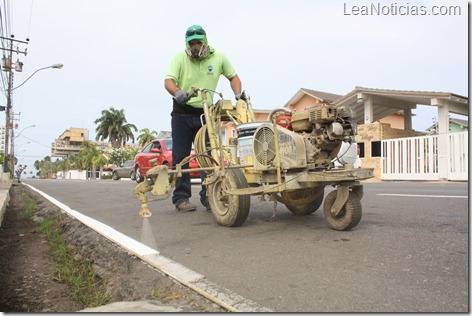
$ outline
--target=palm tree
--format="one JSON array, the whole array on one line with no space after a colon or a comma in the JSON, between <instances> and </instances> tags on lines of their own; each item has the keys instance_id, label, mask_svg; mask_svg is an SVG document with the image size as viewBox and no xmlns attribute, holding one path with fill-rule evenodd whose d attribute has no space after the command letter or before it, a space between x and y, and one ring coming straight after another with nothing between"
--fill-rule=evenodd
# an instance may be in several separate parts
<instances>
[{"instance_id":1,"label":"palm tree","mask_svg":"<svg viewBox=\"0 0 472 316\"><path fill-rule=\"evenodd\" d=\"M52 171L52 163L51 158L50 156L46 156L40 161L36 160L34 163L34 166L37 171L38 169L37 175L42 176L47 178L51 175Z\"/></svg>"},{"instance_id":2,"label":"palm tree","mask_svg":"<svg viewBox=\"0 0 472 316\"><path fill-rule=\"evenodd\" d=\"M150 142L155 139L156 139L157 133L156 131L152 131L152 132L147 128L145 128L140 130L141 134L137 137L138 143L140 147L143 147Z\"/></svg>"},{"instance_id":3,"label":"palm tree","mask_svg":"<svg viewBox=\"0 0 472 316\"><path fill-rule=\"evenodd\" d=\"M102 116L94 121L95 124L99 124L96 129L96 140L102 140L108 139L112 144L112 148L118 148L125 145L127 141L131 139L134 144L134 135L132 130L137 131L136 125L127 123L127 121L124 113L124 109L118 110L112 107L108 110L102 110Z\"/></svg>"},{"instance_id":4,"label":"palm tree","mask_svg":"<svg viewBox=\"0 0 472 316\"><path fill-rule=\"evenodd\" d=\"M86 170L87 166L84 165L80 159L81 158L80 154L74 154L65 159L60 162L60 166L62 166L62 169L66 171L73 170ZM63 175L67 174L65 173L65 171Z\"/></svg>"},{"instance_id":5,"label":"palm tree","mask_svg":"<svg viewBox=\"0 0 472 316\"><path fill-rule=\"evenodd\" d=\"M35 169L39 171L40 169L40 161L38 160L36 160L33 165Z\"/></svg>"},{"instance_id":6,"label":"palm tree","mask_svg":"<svg viewBox=\"0 0 472 316\"><path fill-rule=\"evenodd\" d=\"M101 167L100 168L100 172L102 171L102 167L107 163L107 159L106 159L101 151L90 141L87 141L82 144L82 148L78 155L80 156L79 159L82 165L87 168L91 167L91 179L96 179L95 171L97 166Z\"/></svg>"},{"instance_id":7,"label":"palm tree","mask_svg":"<svg viewBox=\"0 0 472 316\"><path fill-rule=\"evenodd\" d=\"M54 164L54 169L57 171L55 172L62 171L63 178L65 176L66 172L67 171L71 169L71 162L69 158L64 158L60 160L57 160Z\"/></svg>"}]
</instances>

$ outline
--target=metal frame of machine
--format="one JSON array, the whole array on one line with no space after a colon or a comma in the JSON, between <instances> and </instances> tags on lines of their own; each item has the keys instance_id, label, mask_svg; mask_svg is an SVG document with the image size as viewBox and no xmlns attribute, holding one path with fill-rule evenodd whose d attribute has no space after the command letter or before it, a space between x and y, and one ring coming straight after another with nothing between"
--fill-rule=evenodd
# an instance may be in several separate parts
<instances>
[{"instance_id":1,"label":"metal frame of machine","mask_svg":"<svg viewBox=\"0 0 472 316\"><path fill-rule=\"evenodd\" d=\"M283 203L294 215L308 215L319 209L324 199L323 212L330 227L336 230L350 230L359 223L362 215L361 201L363 194L363 187L359 181L373 177L373 168L352 168L357 154L357 146L354 141L356 130L351 109L330 104L320 104L301 112L294 112L283 108L272 111L267 122L256 122L249 95L244 91L243 99L238 100L235 105L218 94L222 98L213 105L207 105L207 93L214 91L193 88L189 95L191 97L201 93L206 124L201 127L194 140L195 154L186 158L171 170L166 167L156 165L146 173L146 181L139 184L133 191L134 197L139 198L142 204L140 214L144 217L151 216L147 203L154 200L161 200L169 197L176 180L183 173L198 171L206 172L207 176L203 183L207 188L208 201L215 221L222 226L241 226L245 221L250 211L250 195L268 196L270 201L274 201L274 218L277 201ZM224 145L222 129L222 122L234 122L239 137L230 137L228 145ZM192 159L196 159L201 168L189 170L180 167ZM324 197L324 190L328 184L337 188ZM281 124L281 117L288 118L291 124ZM157 197L151 200L146 196L148 192ZM340 161L342 168L334 165L335 160Z\"/></svg>"}]
</instances>

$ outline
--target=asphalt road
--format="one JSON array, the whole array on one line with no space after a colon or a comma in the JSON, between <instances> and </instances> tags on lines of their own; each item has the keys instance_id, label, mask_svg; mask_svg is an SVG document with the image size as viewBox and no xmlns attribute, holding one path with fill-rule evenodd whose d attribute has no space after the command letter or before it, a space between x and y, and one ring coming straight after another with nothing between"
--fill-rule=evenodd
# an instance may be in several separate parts
<instances>
[{"instance_id":1,"label":"asphalt road","mask_svg":"<svg viewBox=\"0 0 472 316\"><path fill-rule=\"evenodd\" d=\"M276 221L271 221L273 202L260 202L257 197L252 197L250 214L242 227L231 228L218 226L211 216L198 201L199 184L194 185L192 201L198 206L196 213L176 213L170 200L150 202L149 207L154 216L149 218L159 253L205 276L211 281L277 312L467 312L469 308L469 243L468 183L452 182L372 182L364 183L363 216L360 224L351 231L341 232L329 229L320 210L309 216L294 216L281 203L277 205ZM144 221L138 216L140 202L132 197L132 191L136 184L130 181L92 180L52 180L24 179L25 182L50 195L71 208L106 224L139 241Z\"/></svg>"}]
</instances>

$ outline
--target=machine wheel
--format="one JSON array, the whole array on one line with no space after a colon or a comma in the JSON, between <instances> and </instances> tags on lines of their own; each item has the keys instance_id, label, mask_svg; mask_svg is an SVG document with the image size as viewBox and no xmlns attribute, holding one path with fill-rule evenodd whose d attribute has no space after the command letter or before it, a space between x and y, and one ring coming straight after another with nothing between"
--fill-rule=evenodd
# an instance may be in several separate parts
<instances>
[{"instance_id":1,"label":"machine wheel","mask_svg":"<svg viewBox=\"0 0 472 316\"><path fill-rule=\"evenodd\" d=\"M295 215L308 215L313 213L318 210L322 203L324 196L324 186L320 189L322 190L321 194L319 192L320 188L313 188L301 189L293 191L285 191L281 193L281 197L285 200L289 201L293 201L296 203L291 203L289 202L285 203L286 207ZM312 197L318 194L320 194L318 197L313 200Z\"/></svg>"},{"instance_id":2,"label":"machine wheel","mask_svg":"<svg viewBox=\"0 0 472 316\"><path fill-rule=\"evenodd\" d=\"M136 170L135 175L136 173L135 179L137 183L140 183L144 181L144 177L141 175L141 171L139 166L137 166L135 170Z\"/></svg>"},{"instance_id":3,"label":"machine wheel","mask_svg":"<svg viewBox=\"0 0 472 316\"><path fill-rule=\"evenodd\" d=\"M207 189L208 199L214 219L219 225L223 226L234 227L242 225L245 221L248 215L250 207L250 195L223 195L223 189L236 189L247 188L248 186L244 173L238 169L228 169L224 178L221 178L209 185Z\"/></svg>"},{"instance_id":4,"label":"machine wheel","mask_svg":"<svg viewBox=\"0 0 472 316\"><path fill-rule=\"evenodd\" d=\"M130 176L130 178L133 182L136 178L135 177L135 175L134 171L131 171Z\"/></svg>"},{"instance_id":5,"label":"machine wheel","mask_svg":"<svg viewBox=\"0 0 472 316\"><path fill-rule=\"evenodd\" d=\"M112 179L115 180L119 180L120 178L117 174L117 173L115 170L112 174Z\"/></svg>"},{"instance_id":6,"label":"machine wheel","mask_svg":"<svg viewBox=\"0 0 472 316\"><path fill-rule=\"evenodd\" d=\"M328 223L332 229L337 230L344 231L349 230L356 226L360 222L362 215L362 209L360 199L356 193L350 192L347 200L345 204L338 214L339 215L335 216L331 213L331 209L336 199L337 195L337 190L331 192L326 196L325 201L323 207L324 215Z\"/></svg>"}]
</instances>

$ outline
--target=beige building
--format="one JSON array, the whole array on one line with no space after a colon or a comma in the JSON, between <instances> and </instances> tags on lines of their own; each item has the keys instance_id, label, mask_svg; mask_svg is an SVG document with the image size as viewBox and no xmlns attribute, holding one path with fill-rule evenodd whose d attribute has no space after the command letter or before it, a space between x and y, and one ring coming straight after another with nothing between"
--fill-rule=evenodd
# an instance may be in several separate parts
<instances>
[{"instance_id":1,"label":"beige building","mask_svg":"<svg viewBox=\"0 0 472 316\"><path fill-rule=\"evenodd\" d=\"M89 130L82 128L77 128L71 127L63 132L51 145L51 157L63 157L67 158L71 156L79 153L84 142L89 140ZM98 149L106 151L111 148L111 144L107 142L95 142L94 140L93 144L95 144Z\"/></svg>"}]
</instances>

